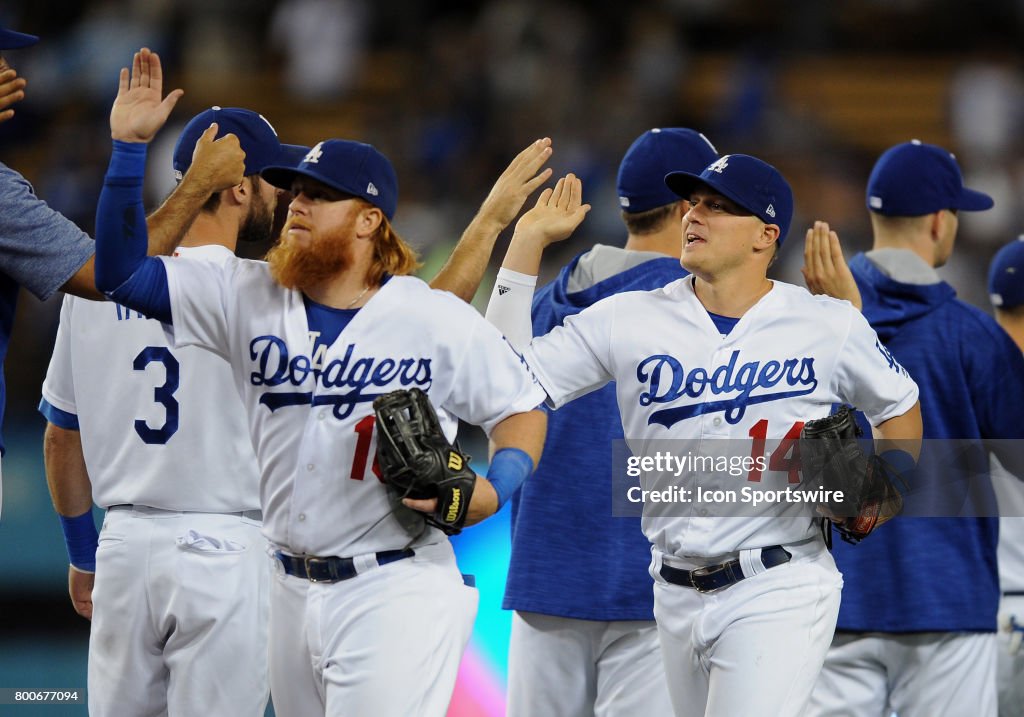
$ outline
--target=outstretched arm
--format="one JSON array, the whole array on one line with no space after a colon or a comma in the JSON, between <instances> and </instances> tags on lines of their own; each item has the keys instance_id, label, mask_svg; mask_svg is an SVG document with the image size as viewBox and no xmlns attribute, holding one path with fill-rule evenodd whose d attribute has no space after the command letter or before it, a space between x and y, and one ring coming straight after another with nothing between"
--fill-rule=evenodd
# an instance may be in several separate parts
<instances>
[{"instance_id":1,"label":"outstretched arm","mask_svg":"<svg viewBox=\"0 0 1024 717\"><path fill-rule=\"evenodd\" d=\"M558 180L554 189L544 189L535 206L520 218L516 225L515 231L487 307L486 318L503 333L516 351L521 353L532 339L532 326L530 320L530 307L543 252L548 245L569 237L583 220L591 207L582 203L582 182L571 173Z\"/></svg>"},{"instance_id":2,"label":"outstretched arm","mask_svg":"<svg viewBox=\"0 0 1024 717\"><path fill-rule=\"evenodd\" d=\"M522 208L528 196L551 176L551 168L541 170L552 154L551 139L545 138L536 141L519 153L500 176L462 236L445 265L430 283L432 288L450 291L469 303L477 290L485 272L498 236L512 221Z\"/></svg>"},{"instance_id":3,"label":"outstretched arm","mask_svg":"<svg viewBox=\"0 0 1024 717\"><path fill-rule=\"evenodd\" d=\"M807 230L805 241L804 264L801 270L809 291L814 294L825 294L835 298L849 300L859 311L862 307L861 295L843 254L839 238L836 232L831 230L826 222L816 221L813 228Z\"/></svg>"},{"instance_id":4,"label":"outstretched arm","mask_svg":"<svg viewBox=\"0 0 1024 717\"><path fill-rule=\"evenodd\" d=\"M178 88L163 98L163 77L159 56L145 47L134 54L132 70L121 68L118 94L113 107L111 119L113 129L115 121L132 137L126 141L149 142L164 123L183 92ZM154 254L169 254L181 238L209 195L211 187L201 181L200 175L195 175L177 191L153 217L153 235L147 250ZM62 287L63 291L87 298L103 299L95 284L95 258L90 258Z\"/></svg>"},{"instance_id":5,"label":"outstretched arm","mask_svg":"<svg viewBox=\"0 0 1024 717\"><path fill-rule=\"evenodd\" d=\"M123 304L166 322L170 322L170 303L165 270L160 260L146 256L148 235L142 201L142 181L145 169L146 145L164 123L178 95L174 93L160 101L159 60L145 48L136 54L130 77L127 69L122 69L118 93L111 111L110 123L114 148L98 206L96 235L97 245L95 276L97 289ZM233 160L214 167L205 167L201 175L216 191L240 182L244 171L244 154L232 134L213 142L217 127L213 124L200 139L196 151L197 162L206 152L224 152L223 156Z\"/></svg>"}]
</instances>

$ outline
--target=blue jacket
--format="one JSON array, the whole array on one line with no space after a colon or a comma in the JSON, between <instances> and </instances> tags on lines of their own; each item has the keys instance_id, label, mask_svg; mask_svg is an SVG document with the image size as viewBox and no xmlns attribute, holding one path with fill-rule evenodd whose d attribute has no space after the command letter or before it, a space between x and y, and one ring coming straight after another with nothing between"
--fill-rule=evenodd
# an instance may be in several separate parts
<instances>
[{"instance_id":1,"label":"blue jacket","mask_svg":"<svg viewBox=\"0 0 1024 717\"><path fill-rule=\"evenodd\" d=\"M612 518L612 441L624 438L613 383L549 413L548 431L542 459L513 501L511 558L504 603L505 608L587 620L653 620L653 587L649 574L650 546L640 527L640 518ZM577 256L553 281L535 293L532 316L534 335L541 335L601 299L620 292L655 289L687 275L675 258L653 259L615 275L581 291L568 293L569 277L581 258Z\"/></svg>"},{"instance_id":2,"label":"blue jacket","mask_svg":"<svg viewBox=\"0 0 1024 717\"><path fill-rule=\"evenodd\" d=\"M36 197L29 182L17 172L0 162L0 423L3 417L5 398L5 386L2 369L14 320L19 287L24 287L41 300L45 300L70 279L94 252L94 241L77 226ZM0 453L4 450L0 438Z\"/></svg>"},{"instance_id":3,"label":"blue jacket","mask_svg":"<svg viewBox=\"0 0 1024 717\"><path fill-rule=\"evenodd\" d=\"M837 629L897 633L927 631L995 631L999 592L996 556L998 522L984 450L965 450L965 446L980 446L980 439L1024 438L1024 358L1014 343L989 315L957 299L954 289L945 282L926 285L903 284L888 277L863 255L856 255L850 265L864 301L863 313L895 358L905 367L919 385L925 442L917 482L924 488L908 500L905 515L892 520L855 547L837 540L833 554L845 580ZM979 517L913 517L928 516L973 515Z\"/></svg>"}]
</instances>

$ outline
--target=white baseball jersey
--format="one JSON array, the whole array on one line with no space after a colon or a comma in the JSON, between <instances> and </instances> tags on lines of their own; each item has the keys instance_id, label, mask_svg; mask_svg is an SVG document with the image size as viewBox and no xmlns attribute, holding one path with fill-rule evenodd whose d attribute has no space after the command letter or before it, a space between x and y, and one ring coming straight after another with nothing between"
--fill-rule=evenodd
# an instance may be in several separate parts
<instances>
[{"instance_id":1,"label":"white baseball jersey","mask_svg":"<svg viewBox=\"0 0 1024 717\"><path fill-rule=\"evenodd\" d=\"M1000 587L1003 592L1024 592L1024 484L1004 468L994 454L990 459L993 486L998 499L1000 517L998 552L998 560L1000 579Z\"/></svg>"},{"instance_id":2,"label":"white baseball jersey","mask_svg":"<svg viewBox=\"0 0 1024 717\"><path fill-rule=\"evenodd\" d=\"M161 323L114 303L90 301L68 295L64 299L56 342L42 391L43 397L52 407L77 416L95 503L103 508L118 504L137 504L164 509L197 512L239 512L259 509L259 473L247 431L242 403L232 381L230 367L220 356L198 348L170 348ZM170 259L171 263L215 264L235 257L226 247L217 246L178 249L183 258Z\"/></svg>"},{"instance_id":3,"label":"white baseball jersey","mask_svg":"<svg viewBox=\"0 0 1024 717\"><path fill-rule=\"evenodd\" d=\"M273 543L294 554L351 556L404 547L411 536L393 512L394 503L376 474L373 398L395 390L418 387L428 393L449 439L455 438L458 417L489 431L507 416L533 409L545 398L542 390L500 333L467 304L412 277L393 277L362 307L330 347L314 352L301 291L284 289L273 280L265 263L239 259L223 265L166 261L173 316L173 331L177 345L198 345L214 350L231 362L234 381L247 409L248 427L262 472L261 492L265 534ZM444 539L441 532L430 528L419 541L422 545Z\"/></svg>"},{"instance_id":4,"label":"white baseball jersey","mask_svg":"<svg viewBox=\"0 0 1024 717\"><path fill-rule=\"evenodd\" d=\"M917 385L881 344L867 322L849 303L812 295L800 287L779 282L743 316L728 335L723 337L694 293L692 277L650 292L630 292L612 296L567 319L564 326L534 340L523 355L555 407L614 380L627 443L635 456L645 455L652 442L664 439L721 439L764 440L763 447L797 438L804 421L828 415L834 403L845 402L863 410L873 425L909 411L917 400ZM745 507L744 518L706 516L695 502L676 511L687 515L652 519L646 504L643 528L649 539L660 551L680 557L714 557L744 549L791 543L810 537L818 529L804 505L767 502L756 513ZM770 469L761 476L691 473L680 478L690 487L739 489L750 480L779 489L787 488L788 470Z\"/></svg>"}]
</instances>

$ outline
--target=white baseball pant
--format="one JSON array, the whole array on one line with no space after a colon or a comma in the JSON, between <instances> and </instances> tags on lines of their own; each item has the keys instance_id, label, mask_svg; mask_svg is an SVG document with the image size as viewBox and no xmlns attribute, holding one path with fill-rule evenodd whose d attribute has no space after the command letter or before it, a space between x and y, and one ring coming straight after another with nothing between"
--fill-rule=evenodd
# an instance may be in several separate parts
<instances>
[{"instance_id":1,"label":"white baseball pant","mask_svg":"<svg viewBox=\"0 0 1024 717\"><path fill-rule=\"evenodd\" d=\"M344 716L403 717L444 717L450 702L461 657L470 637L478 603L478 591L464 584L449 541L415 548L415 556L375 567L348 580L331 583L313 582L275 570L271 598L270 674L274 705L278 717Z\"/></svg>"},{"instance_id":2,"label":"white baseball pant","mask_svg":"<svg viewBox=\"0 0 1024 717\"><path fill-rule=\"evenodd\" d=\"M692 588L667 583L658 573L662 556L656 554L651 568L655 579L655 610L669 690L677 717L768 717L803 715L832 637L838 615L842 579L821 537L800 544L783 546L792 556L791 560L715 592L701 593ZM696 566L673 563L673 567L691 569Z\"/></svg>"},{"instance_id":3,"label":"white baseball pant","mask_svg":"<svg viewBox=\"0 0 1024 717\"><path fill-rule=\"evenodd\" d=\"M513 616L509 654L508 717L534 717L538 715L557 715L561 717L664 717L672 714L655 621L591 621L518 611Z\"/></svg>"},{"instance_id":4,"label":"white baseball pant","mask_svg":"<svg viewBox=\"0 0 1024 717\"><path fill-rule=\"evenodd\" d=\"M269 575L266 541L257 520L236 515L166 511L142 507L108 510L100 533L88 659L88 702L91 717L225 715L262 717L269 694L267 650Z\"/></svg>"},{"instance_id":5,"label":"white baseball pant","mask_svg":"<svg viewBox=\"0 0 1024 717\"><path fill-rule=\"evenodd\" d=\"M895 711L900 717L934 717L947 716L996 717L996 641L993 633L962 633L934 632L912 634L840 633L835 636L813 694L811 715L837 717L881 717Z\"/></svg>"}]
</instances>

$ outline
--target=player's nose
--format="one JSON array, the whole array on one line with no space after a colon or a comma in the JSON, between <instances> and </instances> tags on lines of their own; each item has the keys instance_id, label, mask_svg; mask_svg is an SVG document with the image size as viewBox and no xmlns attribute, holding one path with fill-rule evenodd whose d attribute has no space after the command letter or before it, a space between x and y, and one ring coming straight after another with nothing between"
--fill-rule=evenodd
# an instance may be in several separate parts
<instances>
[{"instance_id":1,"label":"player's nose","mask_svg":"<svg viewBox=\"0 0 1024 717\"><path fill-rule=\"evenodd\" d=\"M699 222L700 214L699 208L701 207L701 202L688 205L690 206L683 216L683 222L684 226L689 223Z\"/></svg>"},{"instance_id":2,"label":"player's nose","mask_svg":"<svg viewBox=\"0 0 1024 717\"><path fill-rule=\"evenodd\" d=\"M297 214L304 214L307 212L309 205L309 198L301 191L293 195L289 205L289 212Z\"/></svg>"}]
</instances>

